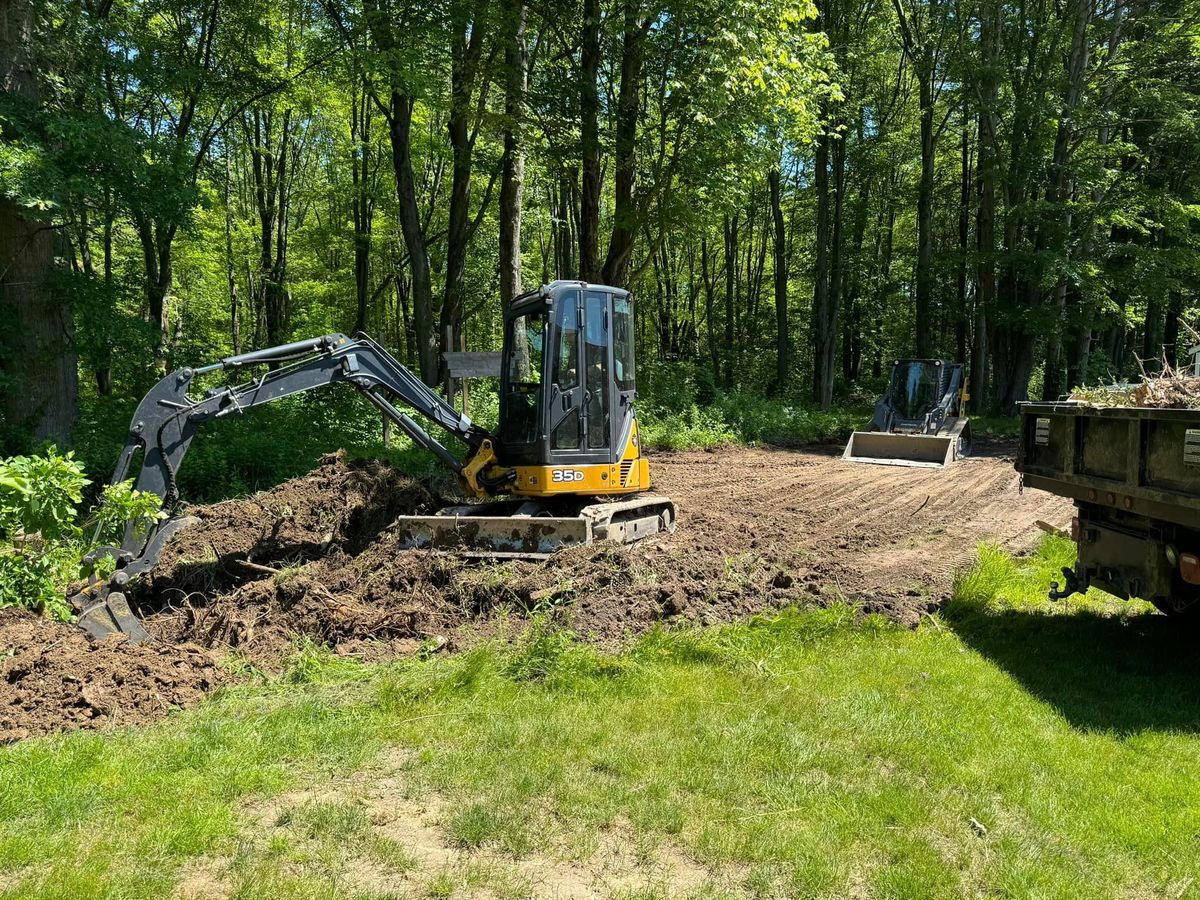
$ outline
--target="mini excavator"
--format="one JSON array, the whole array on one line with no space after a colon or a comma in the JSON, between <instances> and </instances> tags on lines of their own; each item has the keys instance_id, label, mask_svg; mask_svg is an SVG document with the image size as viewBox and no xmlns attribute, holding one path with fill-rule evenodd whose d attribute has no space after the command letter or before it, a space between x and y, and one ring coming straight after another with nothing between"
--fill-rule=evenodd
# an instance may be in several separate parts
<instances>
[{"instance_id":1,"label":"mini excavator","mask_svg":"<svg viewBox=\"0 0 1200 900\"><path fill-rule=\"evenodd\" d=\"M516 298L505 312L498 429L493 433L476 425L369 337L333 334L233 356L199 368L185 368L167 375L139 402L112 482L128 479L136 458L142 457L135 489L159 495L170 517L145 529L128 528L120 547L100 547L85 564L111 554L118 566L108 578L95 577L71 599L80 626L94 638L122 632L133 642L149 638L125 596L129 581L153 568L169 538L192 520L175 515L179 502L176 476L199 425L295 394L342 383L354 386L416 444L430 451L455 473L466 502L426 516L400 516L393 526L402 548L436 548L469 556L543 559L564 546L604 540L627 543L675 529L676 511L671 499L646 493L651 485L648 461L641 451L635 407L634 324L632 299L625 290L575 281L557 281ZM196 379L217 372L235 373L253 367L267 367L257 378L208 388L199 397L189 394ZM461 460L400 407L406 407L461 441L468 448Z\"/></svg>"}]
</instances>

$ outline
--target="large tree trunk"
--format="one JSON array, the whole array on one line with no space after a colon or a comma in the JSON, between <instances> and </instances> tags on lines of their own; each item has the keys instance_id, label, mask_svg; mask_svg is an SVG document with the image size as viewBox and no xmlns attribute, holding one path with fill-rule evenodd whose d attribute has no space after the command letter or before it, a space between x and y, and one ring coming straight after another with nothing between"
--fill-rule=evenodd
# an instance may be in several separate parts
<instances>
[{"instance_id":1,"label":"large tree trunk","mask_svg":"<svg viewBox=\"0 0 1200 900\"><path fill-rule=\"evenodd\" d=\"M1067 82L1055 138L1047 197L1048 204L1062 206L1061 212L1052 214L1055 250L1062 256L1064 268L1068 258L1071 238L1072 215L1069 203L1071 192L1070 166L1075 132L1074 113L1084 93L1089 55L1088 34L1093 0L1076 0L1071 46L1067 59ZM1054 325L1048 335L1042 400L1058 400L1064 391L1063 383L1064 367L1063 338L1068 326L1066 321L1068 286L1065 274L1060 279L1053 292L1053 301L1056 313Z\"/></svg>"},{"instance_id":2,"label":"large tree trunk","mask_svg":"<svg viewBox=\"0 0 1200 900\"><path fill-rule=\"evenodd\" d=\"M838 323L845 293L845 269L844 222L846 178L846 138L842 135L835 139L832 156L832 182L833 198L831 214L829 262L829 302L831 309L832 340L836 342L840 329ZM832 384L835 363L831 361L829 378ZM836 357L836 345L834 351Z\"/></svg>"},{"instance_id":3,"label":"large tree trunk","mask_svg":"<svg viewBox=\"0 0 1200 900\"><path fill-rule=\"evenodd\" d=\"M935 154L936 150L933 117L934 111L932 81L934 74L931 60L919 70L921 159L921 175L919 184L917 209L918 241L916 271L916 284L915 347L917 358L930 358L933 354L933 334L931 314L932 295L933 202Z\"/></svg>"},{"instance_id":4,"label":"large tree trunk","mask_svg":"<svg viewBox=\"0 0 1200 900\"><path fill-rule=\"evenodd\" d=\"M979 141L978 158L978 188L979 194L976 225L977 268L974 334L970 376L973 410L982 411L988 402L990 317L996 301L996 281L995 262L996 240L995 228L998 155L997 138L997 111L1000 22L999 0L987 0L980 21L980 41L982 60L980 89L981 105L978 120Z\"/></svg>"},{"instance_id":5,"label":"large tree trunk","mask_svg":"<svg viewBox=\"0 0 1200 900\"><path fill-rule=\"evenodd\" d=\"M782 211L781 198L780 171L776 167L768 173L773 229L774 296L776 319L776 349L777 363L774 390L775 394L783 394L787 387L790 374L790 339L788 319L788 267L785 224Z\"/></svg>"},{"instance_id":6,"label":"large tree trunk","mask_svg":"<svg viewBox=\"0 0 1200 900\"><path fill-rule=\"evenodd\" d=\"M708 245L707 235L703 235L701 242L701 264L704 283L705 297L705 311L707 323L708 347L712 374L714 383L720 383L720 357L717 338L715 312L715 261L710 263L710 255Z\"/></svg>"},{"instance_id":7,"label":"large tree trunk","mask_svg":"<svg viewBox=\"0 0 1200 900\"><path fill-rule=\"evenodd\" d=\"M451 56L451 101L447 126L452 155L452 172L448 219L445 286L439 331L441 335L449 335L450 345L443 348L448 351L458 349L464 315L465 274L468 248L474 229L470 220L470 205L475 133L471 121L484 38L488 28L487 19L490 0L475 0L470 16L463 10L455 15Z\"/></svg>"},{"instance_id":8,"label":"large tree trunk","mask_svg":"<svg viewBox=\"0 0 1200 900\"><path fill-rule=\"evenodd\" d=\"M233 216L231 198L231 164L229 148L226 143L224 158L224 174L223 197L225 212L224 234L225 240L225 264L230 316L230 332L233 355L241 354L240 313L233 245Z\"/></svg>"},{"instance_id":9,"label":"large tree trunk","mask_svg":"<svg viewBox=\"0 0 1200 900\"><path fill-rule=\"evenodd\" d=\"M599 257L599 226L601 183L601 170L599 128L599 113L600 107L598 82L600 62L600 0L583 0L583 21L581 39L580 106L581 121L582 189L579 234L579 252L580 279L596 283L602 278Z\"/></svg>"},{"instance_id":10,"label":"large tree trunk","mask_svg":"<svg viewBox=\"0 0 1200 900\"><path fill-rule=\"evenodd\" d=\"M814 289L812 315L813 351L813 399L824 409L828 409L832 402L834 356L836 348L836 320L833 313L829 277L829 177L828 156L830 136L822 135L818 140L815 155L814 185L817 197L817 215L815 233Z\"/></svg>"},{"instance_id":11,"label":"large tree trunk","mask_svg":"<svg viewBox=\"0 0 1200 900\"><path fill-rule=\"evenodd\" d=\"M639 0L624 0L624 42L616 120L615 151L615 193L614 222L602 275L603 283L627 288L631 256L639 219L635 195L636 157L636 136L641 92L642 66L646 33L653 20L639 21Z\"/></svg>"},{"instance_id":12,"label":"large tree trunk","mask_svg":"<svg viewBox=\"0 0 1200 900\"><path fill-rule=\"evenodd\" d=\"M737 303L738 270L738 213L735 212L732 217L727 213L724 218L724 240L725 274L726 278L724 303L725 311L725 352L724 373L726 387L733 387L735 381L734 362L736 357L735 350L735 315Z\"/></svg>"},{"instance_id":13,"label":"large tree trunk","mask_svg":"<svg viewBox=\"0 0 1200 900\"><path fill-rule=\"evenodd\" d=\"M289 316L286 282L289 208L288 167L292 149L292 110L285 110L277 127L275 109L254 110L251 115L252 129L248 126L247 132L251 142L251 156L255 203L259 220L259 261L257 305L262 312L267 346L273 346L285 342Z\"/></svg>"},{"instance_id":14,"label":"large tree trunk","mask_svg":"<svg viewBox=\"0 0 1200 900\"><path fill-rule=\"evenodd\" d=\"M419 207L411 154L411 130L414 100L394 88L391 93L389 131L398 202L398 215L409 259L412 280L410 293L418 362L422 379L427 385L434 386L438 383L439 359L439 339L435 327L431 276L427 243Z\"/></svg>"},{"instance_id":15,"label":"large tree trunk","mask_svg":"<svg viewBox=\"0 0 1200 900\"><path fill-rule=\"evenodd\" d=\"M500 282L501 307L506 308L522 291L521 228L525 162L522 129L529 60L526 39L526 6L524 0L506 0L506 13L509 18L505 55L505 117L501 185L499 202Z\"/></svg>"},{"instance_id":16,"label":"large tree trunk","mask_svg":"<svg viewBox=\"0 0 1200 900\"><path fill-rule=\"evenodd\" d=\"M961 168L958 227L959 253L957 279L957 308L955 322L956 350L956 361L965 362L967 353L969 313L968 294L967 259L969 248L970 224L970 209L972 193L972 170L970 152L970 134L967 112L964 106L961 136Z\"/></svg>"},{"instance_id":17,"label":"large tree trunk","mask_svg":"<svg viewBox=\"0 0 1200 900\"><path fill-rule=\"evenodd\" d=\"M356 311L355 332L365 332L368 328L370 289L370 261L373 225L374 203L371 187L372 145L371 141L372 107L364 84L361 93L356 86L352 96L350 131L351 144L352 212L354 235Z\"/></svg>"},{"instance_id":18,"label":"large tree trunk","mask_svg":"<svg viewBox=\"0 0 1200 900\"><path fill-rule=\"evenodd\" d=\"M66 443L70 440L77 396L77 369L70 309L52 290L47 278L53 264L52 230L27 216L23 208L8 197L0 196L0 313L4 318L1 365L5 373L2 410L9 426L32 436L34 443L48 438ZM0 87L12 101L38 104L37 63L32 57L35 13L31 0L0 0Z\"/></svg>"}]
</instances>

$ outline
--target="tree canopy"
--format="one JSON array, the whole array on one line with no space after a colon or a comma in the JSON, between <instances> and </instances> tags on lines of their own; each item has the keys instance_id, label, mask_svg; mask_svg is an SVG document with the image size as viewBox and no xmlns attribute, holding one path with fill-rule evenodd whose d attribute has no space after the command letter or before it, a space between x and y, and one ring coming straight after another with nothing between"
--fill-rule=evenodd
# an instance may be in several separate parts
<instances>
[{"instance_id":1,"label":"tree canopy","mask_svg":"<svg viewBox=\"0 0 1200 900\"><path fill-rule=\"evenodd\" d=\"M1058 397L1076 385L1121 379L1181 357L1200 297L1200 3L1190 0L827 0L817 5L776 0L193 0L1 0L0 299L8 325L0 342L0 389L10 450L44 437L68 438L79 403L95 397L136 397L167 368L328 331L366 330L435 384L446 347L496 348L502 305L537 283L571 277L629 287L637 299L640 355L697 370L718 388L742 388L827 406L882 377L892 356L933 356L969 362L975 409L1006 412L1026 397Z\"/></svg>"}]
</instances>

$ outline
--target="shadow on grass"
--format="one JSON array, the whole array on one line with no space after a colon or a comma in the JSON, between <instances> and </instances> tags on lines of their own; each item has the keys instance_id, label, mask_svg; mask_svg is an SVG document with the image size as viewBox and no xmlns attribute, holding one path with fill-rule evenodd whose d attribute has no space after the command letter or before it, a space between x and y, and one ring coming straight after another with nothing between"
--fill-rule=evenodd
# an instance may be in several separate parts
<instances>
[{"instance_id":1,"label":"shadow on grass","mask_svg":"<svg viewBox=\"0 0 1200 900\"><path fill-rule=\"evenodd\" d=\"M990 609L973 602L953 601L944 610L945 618L965 643L1016 677L1030 693L1055 707L1073 726L1127 735L1148 729L1193 732L1200 731L1200 630L1161 615L1107 616L1090 611L1055 614L1013 609Z\"/></svg>"}]
</instances>

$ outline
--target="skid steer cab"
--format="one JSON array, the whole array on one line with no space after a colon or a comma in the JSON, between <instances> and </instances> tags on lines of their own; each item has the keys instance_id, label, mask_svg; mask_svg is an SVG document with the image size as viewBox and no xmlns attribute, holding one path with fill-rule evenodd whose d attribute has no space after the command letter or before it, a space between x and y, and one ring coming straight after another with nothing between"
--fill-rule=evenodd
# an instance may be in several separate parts
<instances>
[{"instance_id":1,"label":"skid steer cab","mask_svg":"<svg viewBox=\"0 0 1200 900\"><path fill-rule=\"evenodd\" d=\"M604 540L630 542L675 529L676 511L670 499L646 493L651 485L649 465L642 453L635 407L634 319L631 296L622 289L573 281L557 281L515 299L505 314L498 428L493 432L474 424L369 337L332 334L226 358L206 366L182 369L165 377L140 401L112 481L125 481L140 458L135 488L159 495L171 517L144 533L129 528L120 547L102 548L95 556L112 555L118 566L108 579L95 578L71 599L81 626L95 638L119 631L138 641L148 637L130 604L125 585L154 567L168 539L190 521L174 515L178 505L177 474L199 425L298 393L343 382L357 389L415 443L431 452L456 474L465 501L428 516L400 516L392 526L401 548L432 548L470 556L543 559L562 547ZM262 373L237 383L218 384L196 394L197 378L257 368ZM414 411L466 446L466 453L454 454L404 409Z\"/></svg>"}]
</instances>

